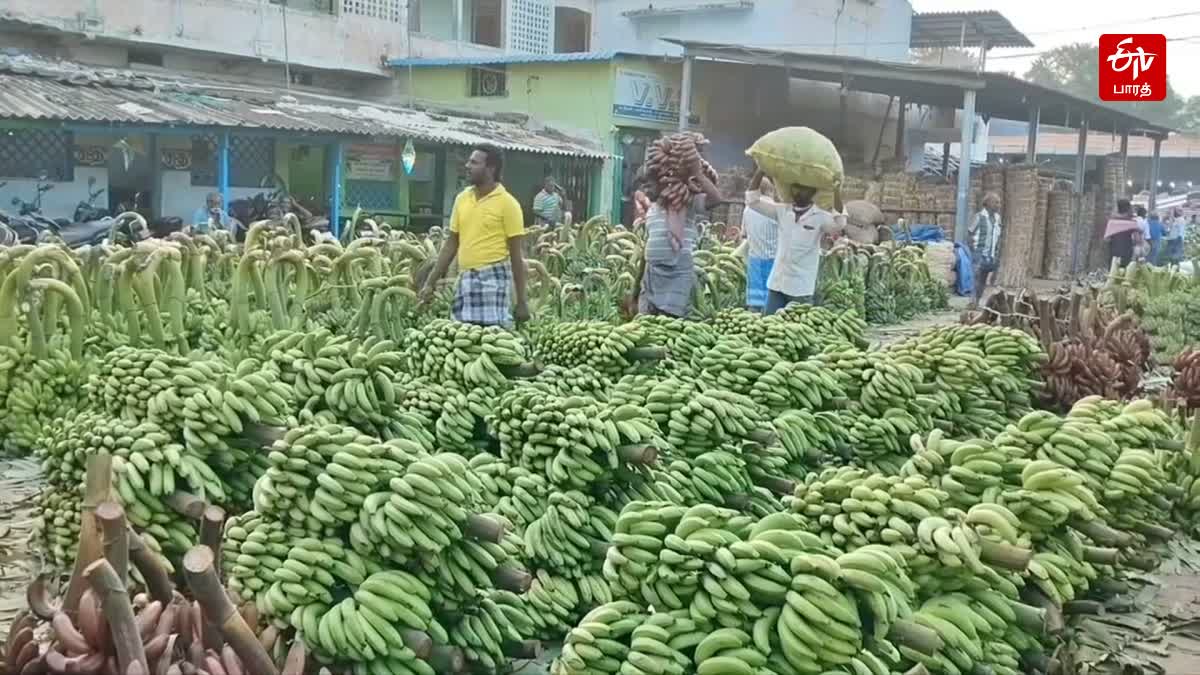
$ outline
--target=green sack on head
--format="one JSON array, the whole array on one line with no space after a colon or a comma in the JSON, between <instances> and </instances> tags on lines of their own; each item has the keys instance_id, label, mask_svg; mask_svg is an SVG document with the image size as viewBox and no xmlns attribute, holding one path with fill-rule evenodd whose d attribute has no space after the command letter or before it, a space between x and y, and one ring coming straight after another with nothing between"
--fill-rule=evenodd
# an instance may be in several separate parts
<instances>
[{"instance_id":1,"label":"green sack on head","mask_svg":"<svg viewBox=\"0 0 1200 675\"><path fill-rule=\"evenodd\" d=\"M746 152L773 181L781 199L786 202L791 202L791 186L798 184L816 188L823 192L836 190L841 184L844 174L842 160L835 146L827 137L808 127L786 127L767 133L756 141Z\"/></svg>"}]
</instances>

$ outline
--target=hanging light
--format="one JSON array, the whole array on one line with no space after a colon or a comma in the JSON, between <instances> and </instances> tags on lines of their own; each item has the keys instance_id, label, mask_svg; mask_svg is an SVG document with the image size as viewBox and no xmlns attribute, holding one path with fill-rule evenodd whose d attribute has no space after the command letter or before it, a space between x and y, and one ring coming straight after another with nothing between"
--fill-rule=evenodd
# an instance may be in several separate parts
<instances>
[{"instance_id":1,"label":"hanging light","mask_svg":"<svg viewBox=\"0 0 1200 675\"><path fill-rule=\"evenodd\" d=\"M404 150L402 153L402 161L406 174L411 174L414 170L416 159L416 152L413 144L411 138L407 140Z\"/></svg>"},{"instance_id":2,"label":"hanging light","mask_svg":"<svg viewBox=\"0 0 1200 675\"><path fill-rule=\"evenodd\" d=\"M1127 183L1127 187L1132 187L1133 185L1133 181L1131 180L1127 180L1126 183Z\"/></svg>"}]
</instances>

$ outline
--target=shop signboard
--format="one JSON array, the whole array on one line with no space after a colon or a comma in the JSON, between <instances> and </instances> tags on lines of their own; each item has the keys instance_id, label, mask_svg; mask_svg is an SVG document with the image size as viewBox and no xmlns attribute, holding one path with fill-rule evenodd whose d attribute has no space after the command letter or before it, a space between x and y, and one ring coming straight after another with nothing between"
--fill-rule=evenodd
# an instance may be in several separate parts
<instances>
[{"instance_id":1,"label":"shop signboard","mask_svg":"<svg viewBox=\"0 0 1200 675\"><path fill-rule=\"evenodd\" d=\"M348 146L346 153L346 179L351 180L358 180L388 182L394 181L396 177L396 168L399 156L399 148L394 145L367 145L359 144Z\"/></svg>"},{"instance_id":2,"label":"shop signboard","mask_svg":"<svg viewBox=\"0 0 1200 675\"><path fill-rule=\"evenodd\" d=\"M618 67L615 85L616 87L613 109L613 116L664 123L678 121L680 100L680 88L677 81L671 81L655 73Z\"/></svg>"}]
</instances>

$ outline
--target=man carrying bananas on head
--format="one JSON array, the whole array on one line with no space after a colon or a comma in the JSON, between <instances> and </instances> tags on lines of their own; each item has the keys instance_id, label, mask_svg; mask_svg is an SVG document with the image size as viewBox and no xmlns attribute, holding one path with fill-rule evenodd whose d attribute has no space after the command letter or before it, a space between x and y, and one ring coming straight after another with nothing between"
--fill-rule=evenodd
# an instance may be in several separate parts
<instances>
[{"instance_id":1,"label":"man carrying bananas on head","mask_svg":"<svg viewBox=\"0 0 1200 675\"><path fill-rule=\"evenodd\" d=\"M745 196L746 207L776 221L778 225L777 246L774 263L767 281L766 315L771 315L793 302L812 303L821 259L821 243L823 235L838 233L844 230L847 218L841 211L840 194L835 195L835 213L826 212L813 202L817 188L795 184L790 185L791 203L780 203L766 198L760 190L765 176L762 170L758 168L752 179ZM780 194L784 193L783 186L777 184Z\"/></svg>"},{"instance_id":2,"label":"man carrying bananas on head","mask_svg":"<svg viewBox=\"0 0 1200 675\"><path fill-rule=\"evenodd\" d=\"M500 183L503 161L501 150L491 145L479 145L474 148L466 164L470 186L459 194L454 203L450 220L450 235L442 247L437 262L421 289L420 299L423 304L431 299L437 282L445 275L451 263L457 260L461 271L452 309L453 318L457 321L485 326L512 327L514 320L520 325L530 318L526 294L526 267L523 255L524 220L520 204ZM515 289L514 312L509 292Z\"/></svg>"}]
</instances>

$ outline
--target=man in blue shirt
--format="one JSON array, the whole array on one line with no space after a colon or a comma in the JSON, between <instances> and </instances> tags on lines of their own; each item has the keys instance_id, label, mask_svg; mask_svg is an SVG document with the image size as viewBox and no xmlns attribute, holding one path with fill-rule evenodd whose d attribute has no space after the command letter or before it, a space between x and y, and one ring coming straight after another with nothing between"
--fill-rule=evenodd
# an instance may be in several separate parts
<instances>
[{"instance_id":1,"label":"man in blue shirt","mask_svg":"<svg viewBox=\"0 0 1200 675\"><path fill-rule=\"evenodd\" d=\"M201 234L208 233L213 225L233 232L233 220L223 208L223 202L221 194L211 191L206 198L206 206L196 210L190 223L193 232Z\"/></svg>"}]
</instances>

